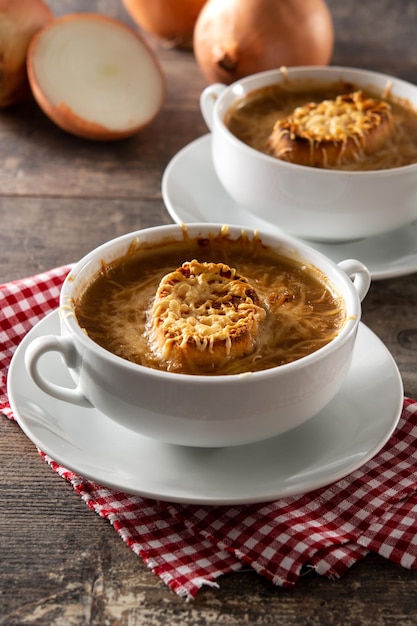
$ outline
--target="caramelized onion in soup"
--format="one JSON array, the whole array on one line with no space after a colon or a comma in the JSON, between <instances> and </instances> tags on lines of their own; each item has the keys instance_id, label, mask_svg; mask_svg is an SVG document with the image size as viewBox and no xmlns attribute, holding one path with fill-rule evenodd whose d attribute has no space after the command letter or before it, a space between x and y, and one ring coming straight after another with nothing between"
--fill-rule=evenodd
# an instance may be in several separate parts
<instances>
[{"instance_id":1,"label":"caramelized onion in soup","mask_svg":"<svg viewBox=\"0 0 417 626\"><path fill-rule=\"evenodd\" d=\"M252 240L243 234L235 241L223 234L207 239L193 239L186 237L181 242L168 241L155 246L139 247L116 261L103 266L75 303L75 311L78 322L90 338L107 350L127 360L155 369L190 374L233 374L268 369L299 359L321 348L334 338L345 321L344 307L338 294L333 292L320 271L287 258L267 247L256 237Z\"/></svg>"},{"instance_id":2,"label":"caramelized onion in soup","mask_svg":"<svg viewBox=\"0 0 417 626\"><path fill-rule=\"evenodd\" d=\"M308 166L352 171L390 169L417 162L417 111L408 103L389 95L389 88L385 94L375 94L351 84L340 82L333 84L310 87L288 81L283 84L272 85L254 91L234 104L227 113L225 120L226 125L233 134L251 147L282 160Z\"/></svg>"}]
</instances>

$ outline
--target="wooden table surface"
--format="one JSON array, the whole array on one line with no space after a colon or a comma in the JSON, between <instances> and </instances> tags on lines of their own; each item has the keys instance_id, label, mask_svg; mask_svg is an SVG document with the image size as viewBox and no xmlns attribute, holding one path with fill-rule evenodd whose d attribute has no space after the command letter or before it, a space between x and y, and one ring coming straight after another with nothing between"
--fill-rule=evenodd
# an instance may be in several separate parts
<instances>
[{"instance_id":1,"label":"wooden table surface","mask_svg":"<svg viewBox=\"0 0 417 626\"><path fill-rule=\"evenodd\" d=\"M417 575L372 554L353 567L342 580L331 581L312 574L304 577L292 591L275 587L249 570L220 579L220 589L203 589L194 601L188 603L176 596L126 547L109 524L90 511L75 492L45 464L17 424L2 418L0 444L0 625L117 626L140 624L215 625L266 624L336 626L341 624L406 626L417 623ZM199 113L198 96L205 84L191 53L167 48L152 40L167 78L168 90L164 108L151 126L132 139L116 143L93 143L70 136L53 125L32 101L0 113L0 283L29 275L76 260L100 243L131 230L171 222L161 197L161 174L177 150L208 131ZM332 63L385 71L417 83L417 3L413 0L328 0L336 28L336 43ZM399 364L407 396L417 398L417 274L374 282L364 305L363 320L384 342ZM120 2L112 0L49 0L56 15L83 10L95 10L131 23Z\"/></svg>"}]
</instances>

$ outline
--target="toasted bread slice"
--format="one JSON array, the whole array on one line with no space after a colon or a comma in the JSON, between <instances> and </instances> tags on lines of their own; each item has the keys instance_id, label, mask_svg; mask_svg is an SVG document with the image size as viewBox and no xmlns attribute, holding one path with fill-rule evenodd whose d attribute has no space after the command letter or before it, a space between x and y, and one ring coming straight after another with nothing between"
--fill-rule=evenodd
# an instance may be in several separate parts
<instances>
[{"instance_id":1,"label":"toasted bread slice","mask_svg":"<svg viewBox=\"0 0 417 626\"><path fill-rule=\"evenodd\" d=\"M200 262L192 260L162 278L148 315L149 338L154 354L168 364L168 370L196 373L214 369L229 359L238 358L252 353L256 346L256 341L260 326L266 316L266 312L257 294L247 279L237 274L236 270L222 263Z\"/></svg>"},{"instance_id":2,"label":"toasted bread slice","mask_svg":"<svg viewBox=\"0 0 417 626\"><path fill-rule=\"evenodd\" d=\"M316 167L335 167L355 162L376 151L388 140L393 128L393 121L390 105L384 101L366 97L361 90L348 94L337 96L335 100L324 100L318 103L312 102L298 108L288 117L277 121L268 140L268 151L275 157L298 164Z\"/></svg>"}]
</instances>

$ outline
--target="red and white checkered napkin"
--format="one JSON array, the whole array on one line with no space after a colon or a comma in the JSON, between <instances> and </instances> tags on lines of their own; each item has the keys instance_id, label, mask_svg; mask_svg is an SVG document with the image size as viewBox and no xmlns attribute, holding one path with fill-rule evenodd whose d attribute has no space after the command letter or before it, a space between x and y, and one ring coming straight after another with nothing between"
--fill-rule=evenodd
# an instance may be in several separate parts
<instances>
[{"instance_id":1,"label":"red and white checkered napkin","mask_svg":"<svg viewBox=\"0 0 417 626\"><path fill-rule=\"evenodd\" d=\"M67 479L91 509L110 522L123 540L178 594L192 599L203 584L215 586L218 576L249 566L277 585L293 586L302 572L310 568L330 578L342 576L348 568L369 551L373 551L407 568L417 569L417 402L405 397L402 415L398 428L381 452L364 466L343 480L305 495L287 498L264 504L233 506L203 506L165 503L111 490L85 479L62 467L41 452L43 457L57 473ZM14 350L27 331L47 313L57 307L60 287L70 267L65 266L37 276L0 286L0 410L13 419L6 393L7 368Z\"/></svg>"}]
</instances>

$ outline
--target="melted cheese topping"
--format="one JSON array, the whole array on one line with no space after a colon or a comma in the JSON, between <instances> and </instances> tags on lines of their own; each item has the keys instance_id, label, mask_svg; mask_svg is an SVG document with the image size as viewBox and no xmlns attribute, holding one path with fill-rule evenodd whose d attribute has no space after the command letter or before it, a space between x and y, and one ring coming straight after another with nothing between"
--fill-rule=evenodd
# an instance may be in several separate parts
<instances>
[{"instance_id":1,"label":"melted cheese topping","mask_svg":"<svg viewBox=\"0 0 417 626\"><path fill-rule=\"evenodd\" d=\"M149 314L150 338L154 348L162 358L168 360L173 349L178 348L182 350L194 349L213 352L216 347L224 348L227 356L232 354L233 342L245 337L244 353L253 348L258 325L266 318L266 313L255 291L246 278L239 276L235 269L221 263L191 261L183 263L181 267L165 276L160 283ZM251 339L247 345L248 331Z\"/></svg>"},{"instance_id":2,"label":"melted cheese topping","mask_svg":"<svg viewBox=\"0 0 417 626\"><path fill-rule=\"evenodd\" d=\"M315 141L332 141L343 142L350 138L361 139L368 133L379 126L386 118L390 116L391 108L388 103L370 98L365 97L361 91L357 91L351 94L340 95L334 100L324 100L318 103L313 102L296 108L292 114L283 120L279 120L274 127L274 132L289 132L293 140L297 136Z\"/></svg>"}]
</instances>

